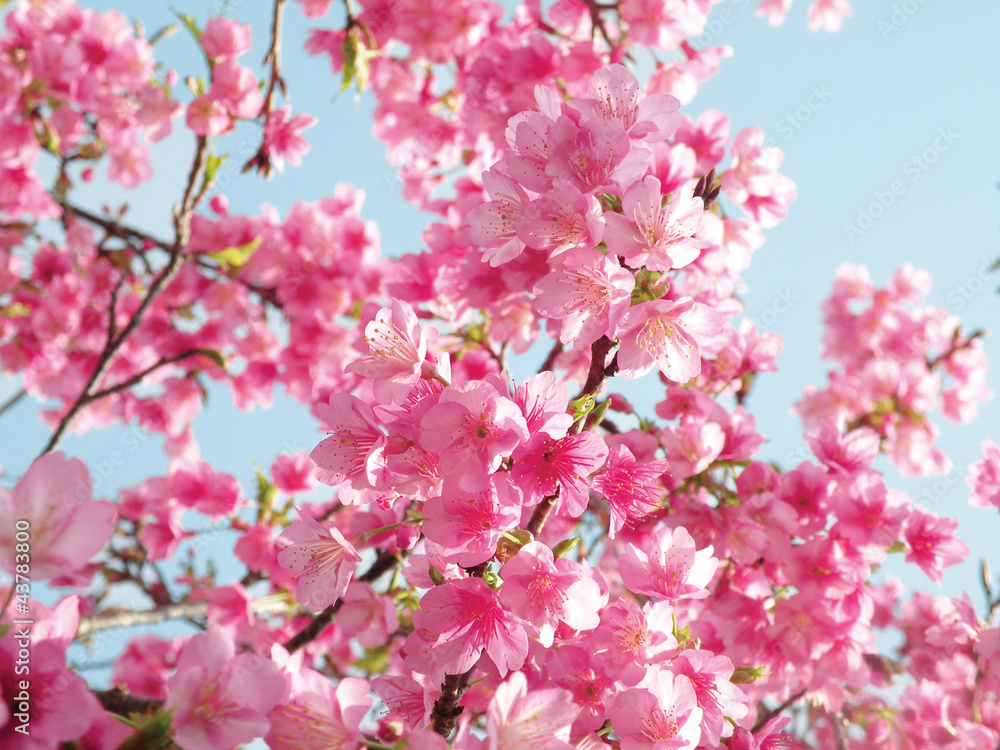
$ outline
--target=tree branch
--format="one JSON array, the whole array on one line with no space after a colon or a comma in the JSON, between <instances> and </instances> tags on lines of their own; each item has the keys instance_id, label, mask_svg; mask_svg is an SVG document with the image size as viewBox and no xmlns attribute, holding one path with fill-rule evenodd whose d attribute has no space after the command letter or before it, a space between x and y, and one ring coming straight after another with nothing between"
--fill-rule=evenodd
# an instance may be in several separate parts
<instances>
[{"instance_id":1,"label":"tree branch","mask_svg":"<svg viewBox=\"0 0 1000 750\"><path fill-rule=\"evenodd\" d=\"M20 390L0 406L0 415L1 415L17 404L22 399L27 395L27 391L23 387Z\"/></svg>"},{"instance_id":2,"label":"tree branch","mask_svg":"<svg viewBox=\"0 0 1000 750\"><path fill-rule=\"evenodd\" d=\"M805 694L807 690L803 689L791 696L778 706L773 709L768 710L763 716L759 717L751 730L751 734L759 731L765 724L790 706L799 701Z\"/></svg>"},{"instance_id":3,"label":"tree branch","mask_svg":"<svg viewBox=\"0 0 1000 750\"><path fill-rule=\"evenodd\" d=\"M207 615L208 601L198 601L164 606L152 610L132 611L108 611L85 617L81 617L76 635L77 640L101 631L117 628L125 628L134 626L159 624L169 620L198 618ZM290 603L282 596L275 596L252 601L250 607L255 614L274 614L286 611Z\"/></svg>"},{"instance_id":4,"label":"tree branch","mask_svg":"<svg viewBox=\"0 0 1000 750\"><path fill-rule=\"evenodd\" d=\"M61 420L42 454L52 452L58 448L75 418L88 403L101 380L110 368L117 353L128 338L138 328L146 311L158 295L173 279L179 270L184 258L181 251L187 243L190 235L190 219L196 205L195 185L203 171L208 142L207 136L198 136L195 154L182 201L174 216L175 240L170 247L170 258L167 264L153 281L138 308L122 331L109 340L83 390ZM112 307L109 315L114 316L115 312Z\"/></svg>"},{"instance_id":5,"label":"tree branch","mask_svg":"<svg viewBox=\"0 0 1000 750\"><path fill-rule=\"evenodd\" d=\"M107 235L123 239L135 239L145 243L150 243L162 249L171 251L171 244L165 241L156 238L149 234L110 219L105 218L68 203L61 203L64 211L79 217L103 229Z\"/></svg>"},{"instance_id":6,"label":"tree branch","mask_svg":"<svg viewBox=\"0 0 1000 750\"><path fill-rule=\"evenodd\" d=\"M466 690L476 668L475 666L461 675L446 675L442 688L442 695L435 701L432 713L433 731L448 740L456 725L459 717L465 708L457 704Z\"/></svg>"},{"instance_id":7,"label":"tree branch","mask_svg":"<svg viewBox=\"0 0 1000 750\"><path fill-rule=\"evenodd\" d=\"M130 694L122 688L118 687L109 690L93 691L95 695L107 711L126 717L133 713L153 713L161 707L165 701L135 696Z\"/></svg>"}]
</instances>

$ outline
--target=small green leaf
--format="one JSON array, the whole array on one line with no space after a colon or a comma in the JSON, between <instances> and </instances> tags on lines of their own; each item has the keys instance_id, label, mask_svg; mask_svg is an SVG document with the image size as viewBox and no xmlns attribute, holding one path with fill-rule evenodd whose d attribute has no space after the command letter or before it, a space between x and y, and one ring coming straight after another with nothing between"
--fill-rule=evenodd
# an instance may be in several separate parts
<instances>
[{"instance_id":1,"label":"small green leaf","mask_svg":"<svg viewBox=\"0 0 1000 750\"><path fill-rule=\"evenodd\" d=\"M888 548L887 552L891 554L894 553L900 553L906 551L906 546L904 542L897 540Z\"/></svg>"},{"instance_id":2,"label":"small green leaf","mask_svg":"<svg viewBox=\"0 0 1000 750\"><path fill-rule=\"evenodd\" d=\"M221 264L230 268L238 268L245 264L261 244L262 237L258 236L243 245L230 247L214 252L208 253L207 255Z\"/></svg>"},{"instance_id":3,"label":"small green leaf","mask_svg":"<svg viewBox=\"0 0 1000 750\"><path fill-rule=\"evenodd\" d=\"M154 46L160 40L174 35L180 28L178 24L170 24L154 33L148 42L150 46Z\"/></svg>"},{"instance_id":4,"label":"small green leaf","mask_svg":"<svg viewBox=\"0 0 1000 750\"><path fill-rule=\"evenodd\" d=\"M276 491L275 487L268 478L259 469L256 469L257 487L257 502L260 514L270 510Z\"/></svg>"},{"instance_id":5,"label":"small green leaf","mask_svg":"<svg viewBox=\"0 0 1000 750\"><path fill-rule=\"evenodd\" d=\"M444 581L443 575L433 566L429 566L428 573L432 581L436 585L441 585Z\"/></svg>"},{"instance_id":6,"label":"small green leaf","mask_svg":"<svg viewBox=\"0 0 1000 750\"><path fill-rule=\"evenodd\" d=\"M735 669L730 680L733 684L749 684L759 679L767 674L763 667L740 667Z\"/></svg>"},{"instance_id":7,"label":"small green leaf","mask_svg":"<svg viewBox=\"0 0 1000 750\"><path fill-rule=\"evenodd\" d=\"M203 32L198 27L193 16L182 14L176 11L175 12L176 16L192 34L199 43L200 44L201 37Z\"/></svg>"},{"instance_id":8,"label":"small green leaf","mask_svg":"<svg viewBox=\"0 0 1000 750\"><path fill-rule=\"evenodd\" d=\"M197 353L210 359L225 371L227 368L227 364L225 359L219 351L206 348L197 349Z\"/></svg>"},{"instance_id":9,"label":"small green leaf","mask_svg":"<svg viewBox=\"0 0 1000 750\"><path fill-rule=\"evenodd\" d=\"M575 537L564 540L556 545L552 550L554 557L558 558L562 557L578 545L580 541L579 537Z\"/></svg>"},{"instance_id":10,"label":"small green leaf","mask_svg":"<svg viewBox=\"0 0 1000 750\"><path fill-rule=\"evenodd\" d=\"M591 412L594 407L596 402L595 397L591 394L586 394L568 404L574 409L574 422L579 420Z\"/></svg>"},{"instance_id":11,"label":"small green leaf","mask_svg":"<svg viewBox=\"0 0 1000 750\"><path fill-rule=\"evenodd\" d=\"M218 155L214 153L210 153L206 158L204 176L204 182L207 186L211 184L219 168L225 163L229 156L228 153Z\"/></svg>"},{"instance_id":12,"label":"small green leaf","mask_svg":"<svg viewBox=\"0 0 1000 750\"><path fill-rule=\"evenodd\" d=\"M342 46L343 68L343 82L339 93L342 93L350 87L355 77L359 42L357 35L352 28L345 36Z\"/></svg>"}]
</instances>

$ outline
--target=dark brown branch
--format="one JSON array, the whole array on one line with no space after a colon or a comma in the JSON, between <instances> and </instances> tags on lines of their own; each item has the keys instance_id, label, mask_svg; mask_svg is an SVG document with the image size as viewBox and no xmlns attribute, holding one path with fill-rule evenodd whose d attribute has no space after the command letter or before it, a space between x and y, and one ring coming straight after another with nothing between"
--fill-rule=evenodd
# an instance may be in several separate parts
<instances>
[{"instance_id":1,"label":"dark brown branch","mask_svg":"<svg viewBox=\"0 0 1000 750\"><path fill-rule=\"evenodd\" d=\"M174 279L184 260L183 249L187 243L190 233L190 220L197 202L195 187L204 167L208 141L207 137L199 135L193 161L182 201L174 216L175 240L170 247L170 260L153 281L138 308L122 331L110 339L101 354L95 368L82 391L60 422L42 453L50 453L58 448L75 418L88 403L100 382L112 365L117 353L125 342L139 326L146 311L162 290ZM113 308L109 315L116 314Z\"/></svg>"},{"instance_id":2,"label":"dark brown branch","mask_svg":"<svg viewBox=\"0 0 1000 750\"><path fill-rule=\"evenodd\" d=\"M174 356L162 358L142 371L119 383L96 392L87 397L85 405L127 389L142 382L146 377L162 367L196 355L206 355L207 350L201 349L185 350Z\"/></svg>"},{"instance_id":3,"label":"dark brown branch","mask_svg":"<svg viewBox=\"0 0 1000 750\"><path fill-rule=\"evenodd\" d=\"M791 696L778 706L773 709L768 710L764 715L759 717L750 732L754 733L762 729L765 724L790 706L799 701L805 694L807 690L803 689Z\"/></svg>"},{"instance_id":4,"label":"dark brown branch","mask_svg":"<svg viewBox=\"0 0 1000 750\"><path fill-rule=\"evenodd\" d=\"M552 371L556 360L565 347L561 341L556 341L556 342L548 354L545 360L539 368L538 372Z\"/></svg>"},{"instance_id":5,"label":"dark brown branch","mask_svg":"<svg viewBox=\"0 0 1000 750\"><path fill-rule=\"evenodd\" d=\"M476 668L473 667L462 675L446 675L442 688L442 695L435 701L432 713L433 730L448 740L453 731L464 708L458 704L465 692Z\"/></svg>"},{"instance_id":6,"label":"dark brown branch","mask_svg":"<svg viewBox=\"0 0 1000 750\"><path fill-rule=\"evenodd\" d=\"M131 239L138 240L144 243L150 243L169 252L172 244L156 238L149 234L123 224L117 221L103 217L68 203L63 203L62 206L65 211L81 218L103 229L107 235L127 240Z\"/></svg>"},{"instance_id":7,"label":"dark brown branch","mask_svg":"<svg viewBox=\"0 0 1000 750\"><path fill-rule=\"evenodd\" d=\"M163 700L146 698L132 695L120 688L93 692L106 710L119 715L127 717L133 713L152 713L161 708L164 702Z\"/></svg>"},{"instance_id":8,"label":"dark brown branch","mask_svg":"<svg viewBox=\"0 0 1000 750\"><path fill-rule=\"evenodd\" d=\"M0 416L15 405L27 395L27 391L23 388L15 394L0 406Z\"/></svg>"}]
</instances>

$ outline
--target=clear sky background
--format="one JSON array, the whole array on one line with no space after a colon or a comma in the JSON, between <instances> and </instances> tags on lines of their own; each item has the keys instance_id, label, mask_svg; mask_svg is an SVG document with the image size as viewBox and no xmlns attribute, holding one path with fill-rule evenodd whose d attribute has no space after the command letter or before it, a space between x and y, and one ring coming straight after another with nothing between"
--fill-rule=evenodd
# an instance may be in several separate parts
<instances>
[{"instance_id":1,"label":"clear sky background","mask_svg":"<svg viewBox=\"0 0 1000 750\"><path fill-rule=\"evenodd\" d=\"M714 8L709 28L696 46L730 44L736 53L683 111L693 118L712 106L730 115L733 133L756 124L786 154L782 171L797 182L799 195L784 223L769 232L745 277L746 315L786 340L777 373L761 375L747 404L767 441L760 457L790 468L802 459L788 457L806 449L799 421L788 412L808 383L825 387L828 364L819 360L822 300L828 296L836 267L846 262L866 265L878 287L905 261L930 271L935 281L929 301L963 317L963 330L1000 329L1000 276L988 270L1000 252L1000 142L997 138L1000 4L990 0L961 2L859 2L839 34L813 33L806 28L807 0L796 1L784 26L772 29L752 12L756 2L727 0ZM300 52L307 28L335 26L340 17L308 23L293 1L286 14L285 71L294 109L318 116L320 124L304 133L313 147L302 168L288 168L270 182L238 174L239 157L223 168L232 212L255 213L267 202L286 214L292 203L328 197L337 182L350 182L368 193L362 215L379 223L383 254L418 252L427 218L403 201L382 144L370 137L372 96L364 95L357 110L350 93L332 102L341 82L330 75L328 58L311 58ZM981 457L980 442L1000 438L1000 404L993 400L970 427L943 422L940 443L959 469L946 478L905 479L882 457L877 464L890 487L933 498L932 511L961 519L959 534L974 550L967 563L948 570L941 590L915 569L901 575L908 588L957 596L966 589L982 613L978 558L992 554L999 569L1000 518L996 512L969 507L964 467ZM323 437L303 407L279 394L271 411L235 411L226 392L217 388L194 430L205 459L240 478L248 495L253 491L253 461L265 468L279 452L310 450ZM170 205L178 198L193 148L193 136L182 132L154 148L155 180L131 194L96 181L76 198L89 207L129 200L131 222L167 237L170 233ZM159 437L147 438L116 467L108 457L130 444L121 428L69 436L62 450L89 463L97 497L113 497L117 489L167 471ZM48 434L37 419L37 403L24 400L0 419L0 483L9 488L44 446ZM171 6L194 15L201 25L222 1L92 0L81 5L103 11L114 7L141 20L150 33L172 21ZM231 0L226 15L254 25L255 50L241 61L258 63L267 47L271 1ZM161 44L169 66L184 74L204 74L204 61L190 37L180 33ZM892 204L863 233L852 236L844 229L898 180L902 187ZM649 409L663 394L652 375L643 396ZM19 388L17 379L0 377L0 403ZM985 340L991 362L1000 363L1000 336ZM223 141L222 150L235 149L251 131L243 129ZM884 568L897 576L905 569L898 554ZM209 544L223 552L233 537L224 533ZM236 575L241 566L231 562L219 576ZM1000 381L992 371L988 384L1000 393Z\"/></svg>"}]
</instances>

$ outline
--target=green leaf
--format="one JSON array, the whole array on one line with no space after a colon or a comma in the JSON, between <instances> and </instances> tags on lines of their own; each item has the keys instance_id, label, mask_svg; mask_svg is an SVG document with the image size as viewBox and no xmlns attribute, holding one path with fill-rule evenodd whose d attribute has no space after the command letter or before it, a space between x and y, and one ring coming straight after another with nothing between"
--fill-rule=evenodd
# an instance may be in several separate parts
<instances>
[{"instance_id":1,"label":"green leaf","mask_svg":"<svg viewBox=\"0 0 1000 750\"><path fill-rule=\"evenodd\" d=\"M121 746L121 750L148 750L152 748L166 748L171 746L170 734L171 728L171 713L160 710L151 715L138 713L131 714L129 718L138 731L126 739Z\"/></svg>"},{"instance_id":2,"label":"green leaf","mask_svg":"<svg viewBox=\"0 0 1000 750\"><path fill-rule=\"evenodd\" d=\"M227 370L227 364L225 359L219 351L206 348L197 349L197 353L210 359L224 370Z\"/></svg>"},{"instance_id":3,"label":"green leaf","mask_svg":"<svg viewBox=\"0 0 1000 750\"><path fill-rule=\"evenodd\" d=\"M572 401L568 405L574 409L574 422L579 420L591 412L595 406L596 400L593 394L586 394Z\"/></svg>"},{"instance_id":4,"label":"green leaf","mask_svg":"<svg viewBox=\"0 0 1000 750\"><path fill-rule=\"evenodd\" d=\"M356 34L352 28L345 36L342 46L343 68L343 82L339 93L342 93L350 87L355 77L358 53L358 45L359 41Z\"/></svg>"},{"instance_id":5,"label":"green leaf","mask_svg":"<svg viewBox=\"0 0 1000 750\"><path fill-rule=\"evenodd\" d=\"M162 39L174 35L180 28L178 24L170 24L155 32L153 35L148 41L149 45L153 46Z\"/></svg>"},{"instance_id":6,"label":"green leaf","mask_svg":"<svg viewBox=\"0 0 1000 750\"><path fill-rule=\"evenodd\" d=\"M435 585L441 585L444 581L443 575L433 566L429 566L428 571L429 576L434 584Z\"/></svg>"},{"instance_id":7,"label":"green leaf","mask_svg":"<svg viewBox=\"0 0 1000 750\"><path fill-rule=\"evenodd\" d=\"M262 237L258 236L243 245L230 247L214 252L206 254L221 264L229 268L238 268L245 264L261 244Z\"/></svg>"},{"instance_id":8,"label":"green leaf","mask_svg":"<svg viewBox=\"0 0 1000 750\"><path fill-rule=\"evenodd\" d=\"M174 11L175 15L192 34L199 43L200 44L201 37L203 32L198 27L193 16L182 14L180 12Z\"/></svg>"},{"instance_id":9,"label":"green leaf","mask_svg":"<svg viewBox=\"0 0 1000 750\"><path fill-rule=\"evenodd\" d=\"M259 508L259 512L263 513L270 509L276 492L276 488L267 477L256 466L257 490L257 503Z\"/></svg>"},{"instance_id":10,"label":"green leaf","mask_svg":"<svg viewBox=\"0 0 1000 750\"><path fill-rule=\"evenodd\" d=\"M210 185L214 179L219 168L225 163L229 156L228 153L218 155L214 153L210 153L206 158L204 176L203 180L205 185Z\"/></svg>"},{"instance_id":11,"label":"green leaf","mask_svg":"<svg viewBox=\"0 0 1000 750\"><path fill-rule=\"evenodd\" d=\"M740 667L735 669L733 674L729 680L734 684L747 684L755 681L765 675L766 673L763 667Z\"/></svg>"},{"instance_id":12,"label":"green leaf","mask_svg":"<svg viewBox=\"0 0 1000 750\"><path fill-rule=\"evenodd\" d=\"M554 557L558 558L562 557L578 545L580 541L579 537L574 537L558 543L552 550Z\"/></svg>"}]
</instances>

